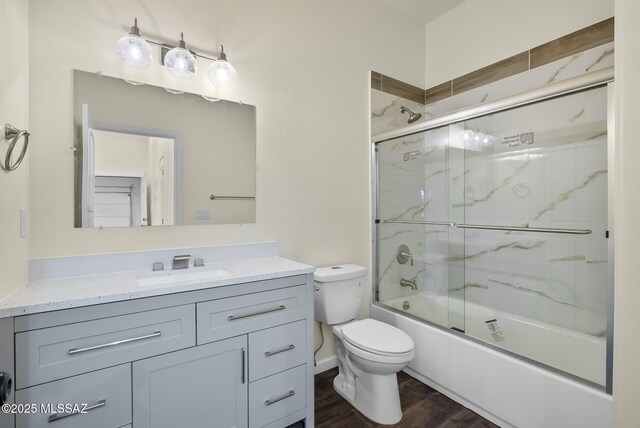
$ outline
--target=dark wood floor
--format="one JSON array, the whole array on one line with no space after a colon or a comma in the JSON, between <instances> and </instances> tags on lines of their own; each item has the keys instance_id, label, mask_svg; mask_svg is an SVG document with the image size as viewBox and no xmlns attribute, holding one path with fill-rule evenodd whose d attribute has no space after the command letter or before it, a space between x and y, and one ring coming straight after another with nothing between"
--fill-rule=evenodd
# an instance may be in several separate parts
<instances>
[{"instance_id":1,"label":"dark wood floor","mask_svg":"<svg viewBox=\"0 0 640 428\"><path fill-rule=\"evenodd\" d=\"M445 428L461 427L468 428L498 427L477 414L404 373L400 371L398 378L403 417L400 423L393 426L398 427ZM381 425L369 420L356 410L333 389L333 380L337 373L337 368L315 375L315 422L317 428L352 428L387 427L390 425Z\"/></svg>"}]
</instances>

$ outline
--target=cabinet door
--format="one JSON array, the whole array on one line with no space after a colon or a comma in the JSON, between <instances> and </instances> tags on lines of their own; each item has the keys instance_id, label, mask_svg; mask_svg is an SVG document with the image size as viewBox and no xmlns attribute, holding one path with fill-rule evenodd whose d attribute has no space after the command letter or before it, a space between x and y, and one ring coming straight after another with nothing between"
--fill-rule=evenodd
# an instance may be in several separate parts
<instances>
[{"instance_id":1,"label":"cabinet door","mask_svg":"<svg viewBox=\"0 0 640 428\"><path fill-rule=\"evenodd\" d=\"M247 341L246 335L224 340L135 362L133 366L133 425L137 428L161 428L190 427L213 428L248 427L248 418L246 357Z\"/></svg>"}]
</instances>

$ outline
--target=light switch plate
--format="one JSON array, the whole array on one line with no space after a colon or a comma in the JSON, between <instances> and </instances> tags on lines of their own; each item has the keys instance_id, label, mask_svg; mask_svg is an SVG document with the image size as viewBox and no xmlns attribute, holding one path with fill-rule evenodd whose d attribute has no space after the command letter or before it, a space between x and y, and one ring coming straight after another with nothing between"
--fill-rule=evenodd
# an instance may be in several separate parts
<instances>
[{"instance_id":1,"label":"light switch plate","mask_svg":"<svg viewBox=\"0 0 640 428\"><path fill-rule=\"evenodd\" d=\"M20 209L20 237L25 238L23 237L27 237L28 233L28 225L27 210L25 209Z\"/></svg>"}]
</instances>

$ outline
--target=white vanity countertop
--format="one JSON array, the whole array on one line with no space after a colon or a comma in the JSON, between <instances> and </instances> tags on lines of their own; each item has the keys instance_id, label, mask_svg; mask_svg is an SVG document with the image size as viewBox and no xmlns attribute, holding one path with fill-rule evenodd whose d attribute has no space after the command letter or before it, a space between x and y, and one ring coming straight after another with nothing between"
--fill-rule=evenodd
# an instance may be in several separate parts
<instances>
[{"instance_id":1,"label":"white vanity countertop","mask_svg":"<svg viewBox=\"0 0 640 428\"><path fill-rule=\"evenodd\" d=\"M196 290L262 280L312 273L314 267L276 256L233 260L208 264L203 268L191 267L183 272L188 273L219 268L231 271L227 276L204 280L179 280L180 273L175 273L176 282L168 284L140 286L137 282L137 278L163 274L154 273L149 270L49 279L30 281L0 302L0 318L30 314L71 308Z\"/></svg>"}]
</instances>

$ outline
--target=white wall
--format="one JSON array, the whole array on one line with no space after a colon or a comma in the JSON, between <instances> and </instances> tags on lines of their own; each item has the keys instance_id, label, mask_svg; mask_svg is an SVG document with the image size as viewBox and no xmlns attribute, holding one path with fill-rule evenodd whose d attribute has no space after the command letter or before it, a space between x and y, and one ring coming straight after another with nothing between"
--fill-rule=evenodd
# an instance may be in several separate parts
<instances>
[{"instance_id":1,"label":"white wall","mask_svg":"<svg viewBox=\"0 0 640 428\"><path fill-rule=\"evenodd\" d=\"M640 146L637 139L640 134L640 99L640 29L637 24L640 20L640 3L636 0L615 0L616 32L615 84L616 88L616 153L615 238L615 265L614 356L614 372L613 387L615 426L623 428L637 426L640 419L640 407L638 403L638 394L640 382L640 337L637 326L640 322L640 312L637 307L640 300L640 265L638 261L638 242L640 238L640 199L638 189L640 181L640 171L636 165L640 156Z\"/></svg>"},{"instance_id":2,"label":"white wall","mask_svg":"<svg viewBox=\"0 0 640 428\"><path fill-rule=\"evenodd\" d=\"M425 33L426 53L425 61L426 87L431 87L478 69L608 18L613 15L613 0L489 0L479 1L469 0L427 25Z\"/></svg>"},{"instance_id":3,"label":"white wall","mask_svg":"<svg viewBox=\"0 0 640 428\"><path fill-rule=\"evenodd\" d=\"M31 0L30 5L30 110L35 138L31 174L32 231L31 256L35 258L79 254L257 241L277 239L283 256L319 266L348 261L369 267L370 250L369 129L369 70L375 70L422 87L424 83L424 28L409 24L385 6L366 0L340 0L205 1L97 0ZM132 78L150 83L242 101L257 106L257 218L255 224L97 230L73 229L73 154L69 149L73 143L72 74L73 68ZM144 36L169 41L178 37L182 30L191 49L212 53L220 42L240 74L235 88L217 92L210 86L203 71L193 81L181 82L169 77L158 64L137 74L123 69L114 52L114 44L129 28L136 16Z\"/></svg>"},{"instance_id":4,"label":"white wall","mask_svg":"<svg viewBox=\"0 0 640 428\"><path fill-rule=\"evenodd\" d=\"M423 28L413 27L387 13L388 9L364 0L348 2L281 1L259 2L192 1L178 5L168 1L128 1L32 0L30 9L31 111L34 128L44 143L33 154L32 182L33 224L32 257L39 257L271 239L279 239L283 255L319 265L347 261L368 264L368 100L369 94L368 69L380 70L405 80L423 83ZM136 15L144 35L169 41L183 31L191 49L215 52L217 43L224 42L228 56L239 71L239 81L233 89L216 93L227 98L238 99L257 106L258 149L257 224L104 231L73 230L72 118L72 68L77 68L121 77L125 73L114 52L114 44L127 30ZM134 76L150 83L216 95L202 71L193 81L184 82L168 77L159 64ZM49 190L52 184L58 188L55 194Z\"/></svg>"},{"instance_id":5,"label":"white wall","mask_svg":"<svg viewBox=\"0 0 640 428\"><path fill-rule=\"evenodd\" d=\"M22 129L28 128L27 89L28 75L27 56L28 24L27 26L28 3L22 0L0 0L0 52L2 52L3 63L0 67L0 125L3 129L6 122ZM20 237L19 209L28 209L28 174L29 154L21 166L13 172L0 171L0 229L2 233L0 240L0 270L2 277L0 284L0 300L26 281L28 249L27 239ZM4 160L8 144L3 135L0 141L0 157ZM34 151L35 142L29 149L30 153Z\"/></svg>"}]
</instances>

